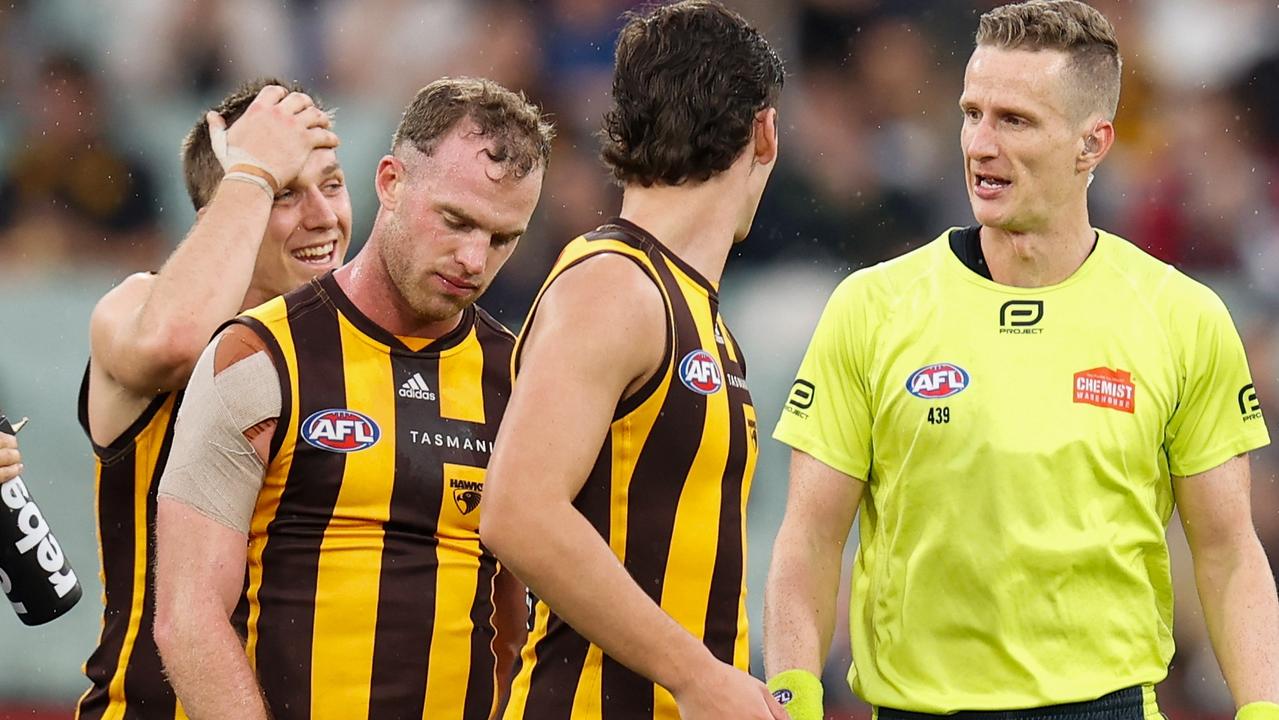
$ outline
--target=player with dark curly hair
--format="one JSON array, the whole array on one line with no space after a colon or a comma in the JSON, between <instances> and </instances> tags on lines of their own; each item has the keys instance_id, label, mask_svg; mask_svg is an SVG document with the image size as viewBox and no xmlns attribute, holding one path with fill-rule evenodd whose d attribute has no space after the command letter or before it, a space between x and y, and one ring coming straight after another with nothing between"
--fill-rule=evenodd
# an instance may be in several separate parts
<instances>
[{"instance_id":1,"label":"player with dark curly hair","mask_svg":"<svg viewBox=\"0 0 1279 720\"><path fill-rule=\"evenodd\" d=\"M729 250L746 236L778 153L775 101L784 79L782 63L763 37L741 17L713 2L681 2L630 19L617 42L613 108L605 118L603 158L624 191L620 216L567 245L539 295L516 348L514 390L489 469L481 539L531 587L537 597L506 720L784 718L784 711L748 673L749 637L745 606L745 510L757 449L755 418L741 351L719 314L718 285Z\"/></svg>"}]
</instances>

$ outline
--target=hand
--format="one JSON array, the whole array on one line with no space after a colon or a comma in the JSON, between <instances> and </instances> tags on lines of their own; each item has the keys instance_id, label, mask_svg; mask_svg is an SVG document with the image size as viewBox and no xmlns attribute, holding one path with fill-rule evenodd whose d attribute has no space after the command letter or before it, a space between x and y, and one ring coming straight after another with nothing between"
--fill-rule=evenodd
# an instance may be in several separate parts
<instances>
[{"instance_id":1,"label":"hand","mask_svg":"<svg viewBox=\"0 0 1279 720\"><path fill-rule=\"evenodd\" d=\"M0 433L0 484L20 475L24 468L21 462L21 457L17 447L16 438L11 434Z\"/></svg>"},{"instance_id":2,"label":"hand","mask_svg":"<svg viewBox=\"0 0 1279 720\"><path fill-rule=\"evenodd\" d=\"M716 662L710 671L697 674L674 694L682 720L789 720L789 716L768 690L765 684L748 674L722 662Z\"/></svg>"},{"instance_id":3,"label":"hand","mask_svg":"<svg viewBox=\"0 0 1279 720\"><path fill-rule=\"evenodd\" d=\"M289 92L283 87L271 85L263 88L241 117L228 129L222 117L213 111L206 114L212 147L224 170L238 164L253 165L271 174L279 187L284 187L295 179L312 150L319 148L336 148L339 143L337 136L330 130L331 120L327 113L316 107L310 97L303 93Z\"/></svg>"}]
</instances>

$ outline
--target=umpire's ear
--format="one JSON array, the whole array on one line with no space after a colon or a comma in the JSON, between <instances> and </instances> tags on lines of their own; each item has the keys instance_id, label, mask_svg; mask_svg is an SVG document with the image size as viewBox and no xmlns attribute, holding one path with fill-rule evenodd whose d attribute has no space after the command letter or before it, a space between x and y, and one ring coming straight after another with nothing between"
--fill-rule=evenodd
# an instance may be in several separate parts
<instances>
[{"instance_id":1,"label":"umpire's ear","mask_svg":"<svg viewBox=\"0 0 1279 720\"><path fill-rule=\"evenodd\" d=\"M406 176L406 169L402 161L393 155L388 154L383 156L379 162L375 177L375 188L381 207L393 211L397 208L400 200Z\"/></svg>"}]
</instances>

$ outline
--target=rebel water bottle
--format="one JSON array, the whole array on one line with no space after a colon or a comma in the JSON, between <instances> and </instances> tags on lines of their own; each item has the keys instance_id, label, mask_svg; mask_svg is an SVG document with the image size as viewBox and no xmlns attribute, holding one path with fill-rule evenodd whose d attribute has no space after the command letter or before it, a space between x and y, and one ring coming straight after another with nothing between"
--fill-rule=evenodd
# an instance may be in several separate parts
<instances>
[{"instance_id":1,"label":"rebel water bottle","mask_svg":"<svg viewBox=\"0 0 1279 720\"><path fill-rule=\"evenodd\" d=\"M21 477L0 484L0 587L8 598L19 618L25 625L39 625L57 618L73 607L81 598L82 590L75 573ZM0 432L15 434L9 421L0 411Z\"/></svg>"}]
</instances>

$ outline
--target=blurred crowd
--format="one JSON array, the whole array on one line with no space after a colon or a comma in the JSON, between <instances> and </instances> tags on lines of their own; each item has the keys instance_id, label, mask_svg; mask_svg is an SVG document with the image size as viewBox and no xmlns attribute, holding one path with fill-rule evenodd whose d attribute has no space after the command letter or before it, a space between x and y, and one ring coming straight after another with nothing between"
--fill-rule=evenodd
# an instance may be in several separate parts
<instances>
[{"instance_id":1,"label":"blurred crowd","mask_svg":"<svg viewBox=\"0 0 1279 720\"><path fill-rule=\"evenodd\" d=\"M419 86L441 75L483 75L525 92L552 116L560 131L534 226L484 305L516 327L562 243L613 214L618 197L597 160L596 128L608 102L614 34L631 2L622 0L271 0L13 0L0 5L0 270L7 279L22 274L93 272L119 275L158 266L194 218L181 185L177 143L205 107L242 79L268 74L300 80L334 108L355 212L357 245L377 207L369 180L401 110ZM962 181L957 100L978 14L998 3L987 0L727 0L773 39L787 63L788 79L780 104L781 160L750 237L729 263L726 284L737 275L799 265L842 274L927 242L949 226L972 223ZM1279 9L1272 0L1093 0L1118 28L1125 67L1116 146L1091 189L1092 220L1219 289L1236 315L1274 431L1279 407L1279 183ZM1179 559L1178 656L1161 696L1165 711L1178 718L1221 713L1228 705L1197 612L1188 564ZM1254 457L1255 515L1272 561L1279 560L1279 451L1264 451ZM841 687L848 643L838 639L827 678L834 714L865 712Z\"/></svg>"}]
</instances>

